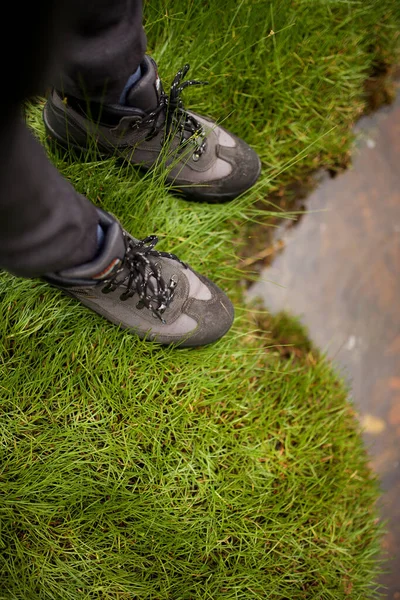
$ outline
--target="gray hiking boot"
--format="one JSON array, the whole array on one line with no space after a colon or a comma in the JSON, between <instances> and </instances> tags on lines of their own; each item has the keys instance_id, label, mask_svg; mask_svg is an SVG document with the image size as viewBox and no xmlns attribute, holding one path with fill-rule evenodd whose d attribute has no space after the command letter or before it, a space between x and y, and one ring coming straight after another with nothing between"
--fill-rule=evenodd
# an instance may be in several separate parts
<instances>
[{"instance_id":1,"label":"gray hiking boot","mask_svg":"<svg viewBox=\"0 0 400 600\"><path fill-rule=\"evenodd\" d=\"M231 327L234 315L233 306L225 294L213 283L205 277L198 274L172 254L154 251L157 237L152 236L140 241L130 236L111 215L98 209L99 221L105 233L105 239L100 253L92 262L58 272L47 274L44 278L48 283L61 289L110 321L136 334L142 339L187 347L204 345L215 341L224 335Z\"/></svg>"},{"instance_id":2,"label":"gray hiking boot","mask_svg":"<svg viewBox=\"0 0 400 600\"><path fill-rule=\"evenodd\" d=\"M163 161L167 169L167 182L173 185L173 191L193 200L212 202L222 202L230 200L249 189L259 177L261 166L257 154L243 141L212 121L185 109L180 94L187 86L202 83L195 81L182 81L189 68L188 64L176 75L168 96L164 91L158 76L156 63L147 55L141 66L143 77L128 91L127 105L102 105L64 96L59 91L53 90L44 109L44 121L49 138L66 149L81 152L93 147L93 139L100 155L105 157L117 155L131 163L147 170Z\"/></svg>"}]
</instances>

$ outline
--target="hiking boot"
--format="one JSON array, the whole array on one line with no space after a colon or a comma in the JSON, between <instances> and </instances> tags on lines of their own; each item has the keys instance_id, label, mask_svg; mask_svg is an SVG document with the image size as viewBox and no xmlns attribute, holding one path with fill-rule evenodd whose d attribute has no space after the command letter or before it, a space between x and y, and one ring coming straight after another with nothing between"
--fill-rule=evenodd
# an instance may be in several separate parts
<instances>
[{"instance_id":1,"label":"hiking boot","mask_svg":"<svg viewBox=\"0 0 400 600\"><path fill-rule=\"evenodd\" d=\"M160 164L166 167L166 182L173 185L173 190L191 200L213 202L222 202L230 200L249 189L259 177L261 166L257 154L243 141L212 121L185 109L181 97L181 92L188 86L203 83L196 81L182 81L189 68L188 64L176 75L168 95L164 92L154 60L146 56L141 66L142 76L127 94L126 105L103 105L65 96L57 90L53 90L44 109L43 118L49 137L64 148L82 153L93 147L93 139L97 150L102 157L119 156L125 160L146 170Z\"/></svg>"},{"instance_id":2,"label":"hiking boot","mask_svg":"<svg viewBox=\"0 0 400 600\"><path fill-rule=\"evenodd\" d=\"M99 222L104 232L104 241L98 256L91 262L55 273L46 274L44 278L47 282L61 289L110 321L129 330L143 339L164 344L174 344L184 347L200 346L216 341L230 329L234 314L233 306L225 294L211 281L194 271L172 254L157 251L153 249L158 240L154 235L140 241L129 235L110 214L98 209Z\"/></svg>"}]
</instances>

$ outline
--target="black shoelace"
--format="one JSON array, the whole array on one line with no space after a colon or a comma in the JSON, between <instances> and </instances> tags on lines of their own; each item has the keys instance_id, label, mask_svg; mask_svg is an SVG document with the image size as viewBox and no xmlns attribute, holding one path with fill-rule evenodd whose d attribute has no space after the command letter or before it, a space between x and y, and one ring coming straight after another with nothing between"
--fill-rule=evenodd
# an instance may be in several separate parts
<instances>
[{"instance_id":1,"label":"black shoelace","mask_svg":"<svg viewBox=\"0 0 400 600\"><path fill-rule=\"evenodd\" d=\"M160 97L160 101L158 107L147 116L142 122L152 123L152 127L146 139L152 139L165 127L164 143L171 135L175 135L178 133L180 137L179 144L182 148L189 142L194 142L196 147L193 158L198 159L202 155L206 148L206 135L203 126L198 122L196 118L189 114L185 108L181 96L182 91L190 86L197 85L206 85L209 83L204 81L191 80L183 81L190 67L187 63L183 68L179 70L175 76L170 89L169 96L161 88ZM159 118L160 114L165 112L166 116L165 123L161 122Z\"/></svg>"},{"instance_id":2,"label":"black shoelace","mask_svg":"<svg viewBox=\"0 0 400 600\"><path fill-rule=\"evenodd\" d=\"M159 242L157 236L150 236L136 242L130 236L124 232L124 238L126 250L123 261L111 278L103 280L104 286L101 292L106 293L115 291L118 287L125 286L125 291L119 296L122 301L126 300L138 293L139 300L136 306L138 309L147 308L153 316L165 323L162 315L173 300L178 280L173 275L167 284L161 273L160 263L151 259L162 257L168 258L176 261L186 268L186 264L173 254L154 250L154 246Z\"/></svg>"}]
</instances>

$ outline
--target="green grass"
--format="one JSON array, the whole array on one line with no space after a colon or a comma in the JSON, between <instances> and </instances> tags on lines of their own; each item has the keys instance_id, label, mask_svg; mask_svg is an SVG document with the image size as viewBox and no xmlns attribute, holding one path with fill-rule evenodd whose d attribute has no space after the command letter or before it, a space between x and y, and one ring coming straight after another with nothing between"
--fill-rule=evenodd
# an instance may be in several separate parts
<instances>
[{"instance_id":1,"label":"green grass","mask_svg":"<svg viewBox=\"0 0 400 600\"><path fill-rule=\"evenodd\" d=\"M346 403L346 393L325 362L308 352L304 357L285 358L258 338L242 311L233 333L215 346L194 351L176 351L143 345L96 319L89 318L83 309L48 293L43 284L26 289L22 283L10 280L8 322L3 326L9 333L6 340L0 433L2 448L0 493L2 598L164 598L366 598L379 540L373 507L377 491L368 469L351 407Z\"/></svg>"},{"instance_id":2,"label":"green grass","mask_svg":"<svg viewBox=\"0 0 400 600\"><path fill-rule=\"evenodd\" d=\"M264 173L254 191L226 206L191 205L164 192L162 172L144 177L114 161L74 163L51 157L76 188L102 207L115 213L136 237L158 232L161 248L171 250L217 281L235 301L237 314L233 330L216 345L195 350L174 350L140 342L39 281L24 281L2 273L0 281L0 600L140 600L355 599L379 598L376 585L379 532L374 505L379 491L369 468L352 408L346 400L346 389L292 321L284 317L272 321L243 307L237 252L245 224L262 216L254 204L274 189L317 166L337 164L350 145L349 126L363 108L363 82L375 65L394 61L398 1L319 1L164 3L159 0L146 4L146 22L150 49L167 81L185 61L192 63L192 76L210 81L208 88L190 93L190 106L216 117L255 146L263 159ZM27 119L38 135L43 138L39 104L31 108Z\"/></svg>"},{"instance_id":3,"label":"green grass","mask_svg":"<svg viewBox=\"0 0 400 600\"><path fill-rule=\"evenodd\" d=\"M344 161L350 145L349 125L365 110L363 87L367 77L392 65L398 57L400 17L400 4L394 0L252 0L213 2L195 2L158 0L148 3L146 8L149 49L159 62L161 72L171 77L184 61L191 64L191 74L202 80L207 79L210 85L202 91L193 92L191 106L220 120L230 129L250 142L258 151L275 188L323 164L332 168Z\"/></svg>"}]
</instances>

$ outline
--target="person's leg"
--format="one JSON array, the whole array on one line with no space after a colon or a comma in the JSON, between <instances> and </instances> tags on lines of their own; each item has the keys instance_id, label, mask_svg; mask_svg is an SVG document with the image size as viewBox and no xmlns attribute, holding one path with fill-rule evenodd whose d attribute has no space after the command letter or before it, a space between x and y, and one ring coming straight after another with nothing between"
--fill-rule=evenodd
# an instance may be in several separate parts
<instances>
[{"instance_id":1,"label":"person's leg","mask_svg":"<svg viewBox=\"0 0 400 600\"><path fill-rule=\"evenodd\" d=\"M15 115L0 131L0 267L24 277L31 277L41 275L48 271L58 270L89 260L96 252L96 233L98 218L95 208L88 200L77 193L74 189L58 172L48 160L41 146L21 121L19 115Z\"/></svg>"},{"instance_id":2,"label":"person's leg","mask_svg":"<svg viewBox=\"0 0 400 600\"><path fill-rule=\"evenodd\" d=\"M98 219L95 207L86 199L79 195L49 162L41 146L24 125L20 106L25 98L43 91L59 70L64 40L73 20L73 7L77 0L71 0L67 3L44 0L38 4L28 2L21 11L19 3L10 3L8 10L9 21L18 23L18 52L9 52L9 43L5 36L0 37L0 50L3 57L2 76L4 87L1 100L0 121L0 267L26 277L40 275L49 270L64 268L88 260L96 250L96 234Z\"/></svg>"},{"instance_id":3,"label":"person's leg","mask_svg":"<svg viewBox=\"0 0 400 600\"><path fill-rule=\"evenodd\" d=\"M180 95L182 90L193 82L182 82L187 70L186 66L176 77L169 95L163 90L155 62L145 55L145 37L141 26L141 2L124 0L103 0L99 3L88 2L66 44L69 58L49 98L44 111L44 120L48 135L64 148L78 151L96 143L102 156L119 155L133 164L148 170L160 163L159 156L168 152L166 181L173 184L175 190L192 200L219 202L231 200L251 187L259 177L261 165L257 154L242 140L209 119L185 110ZM135 74L130 89L126 84L131 74ZM136 70L140 65L140 78L136 80Z\"/></svg>"},{"instance_id":4,"label":"person's leg","mask_svg":"<svg viewBox=\"0 0 400 600\"><path fill-rule=\"evenodd\" d=\"M96 250L96 235L98 219L95 207L86 199L77 193L50 163L40 145L23 125L18 106L29 95L43 91L49 81L60 81L69 92L79 96L79 81L87 82L86 93L95 98L105 93L107 101L117 101L129 76L141 61L145 51L145 38L142 27L141 0L71 0L67 3L44 0L31 10L28 4L18 18L20 30L19 49L25 60L19 63L19 53L7 53L2 76L8 83L8 92L3 94L0 118L0 267L27 277L65 268L89 260ZM20 8L14 3L9 9L20 12ZM0 47L5 51L4 38L0 38Z\"/></svg>"},{"instance_id":5,"label":"person's leg","mask_svg":"<svg viewBox=\"0 0 400 600\"><path fill-rule=\"evenodd\" d=\"M157 239L152 237L142 241L136 240L123 230L114 217L97 209L86 199L78 194L48 161L43 150L23 123L18 106L25 96L38 90L38 82L46 80L47 69L46 52L40 52L40 34L37 40L28 37L33 47L23 48L31 58L25 62L33 69L26 77L27 86L18 84L5 100L0 113L0 267L20 276L29 277L40 276L112 322L128 329L145 339L188 346L202 345L216 340L227 332L233 321L233 307L226 295L205 277L197 274L173 255L158 252L153 249ZM120 94L125 84L125 76L107 80L114 94ZM67 21L58 19L50 10L52 25L64 23L59 29L61 38L68 40ZM18 77L24 82L24 68L19 64ZM61 61L58 56L54 56L53 64ZM42 57L42 61L35 59L35 53ZM131 66L126 65L127 77ZM42 36L47 32L38 28Z\"/></svg>"},{"instance_id":6,"label":"person's leg","mask_svg":"<svg viewBox=\"0 0 400 600\"><path fill-rule=\"evenodd\" d=\"M110 104L118 103L123 89L130 76L137 70L144 57L146 49L146 38L142 25L142 0L81 0L81 6L77 5L74 11L72 24L65 36L63 47L63 62L58 76L53 79L54 87L67 96Z\"/></svg>"}]
</instances>

